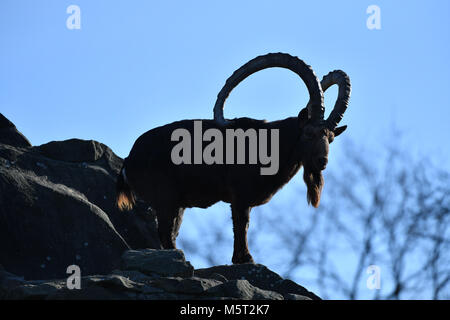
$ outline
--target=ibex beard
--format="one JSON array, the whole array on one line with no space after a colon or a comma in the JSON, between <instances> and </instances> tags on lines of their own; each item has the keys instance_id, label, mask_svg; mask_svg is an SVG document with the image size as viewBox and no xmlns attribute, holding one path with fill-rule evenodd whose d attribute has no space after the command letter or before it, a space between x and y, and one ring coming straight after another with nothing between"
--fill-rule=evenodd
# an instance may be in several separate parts
<instances>
[{"instance_id":1,"label":"ibex beard","mask_svg":"<svg viewBox=\"0 0 450 320\"><path fill-rule=\"evenodd\" d=\"M304 171L303 178L305 183L307 187L307 202L312 205L316 208L318 208L320 201L321 193L323 188L324 182L323 176L321 171L311 171L304 166Z\"/></svg>"}]
</instances>

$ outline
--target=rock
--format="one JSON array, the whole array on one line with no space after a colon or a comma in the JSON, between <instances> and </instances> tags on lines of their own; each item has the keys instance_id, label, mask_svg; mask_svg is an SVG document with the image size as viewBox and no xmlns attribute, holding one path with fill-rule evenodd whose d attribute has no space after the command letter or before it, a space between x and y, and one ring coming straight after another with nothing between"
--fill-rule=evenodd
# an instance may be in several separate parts
<instances>
[{"instance_id":1,"label":"rock","mask_svg":"<svg viewBox=\"0 0 450 320\"><path fill-rule=\"evenodd\" d=\"M150 276L144 274L138 271L134 270L120 270L116 269L111 272L111 274L116 275L122 276L131 279L135 279L133 280L139 282L143 283L147 283L151 282L154 278Z\"/></svg>"},{"instance_id":2,"label":"rock","mask_svg":"<svg viewBox=\"0 0 450 320\"><path fill-rule=\"evenodd\" d=\"M174 250L165 250L145 249L143 250L130 250L125 252L122 257L122 265L124 270L136 270L149 275L155 275L170 277L174 277L178 276L183 277L189 277L193 276L193 268L191 264L185 260L184 253L180 250L172 249Z\"/></svg>"},{"instance_id":3,"label":"rock","mask_svg":"<svg viewBox=\"0 0 450 320\"><path fill-rule=\"evenodd\" d=\"M0 167L0 195L1 199L0 214L0 245L1 263L7 269L28 279L51 278L66 275L66 270L69 265L75 264L79 266L82 272L87 274L108 272L119 261L121 253L130 248L126 242L115 229L106 213L97 206L89 202L84 195L75 190L60 184L56 184L29 171L13 168L6 170ZM82 245L86 240L92 244L88 250ZM50 261L46 260L47 255L55 258Z\"/></svg>"},{"instance_id":4,"label":"rock","mask_svg":"<svg viewBox=\"0 0 450 320\"><path fill-rule=\"evenodd\" d=\"M274 286L274 290L283 294L290 294L299 295L314 300L320 300L320 297L309 291L305 288L299 285L293 281L288 279L282 279L282 280L275 283Z\"/></svg>"},{"instance_id":5,"label":"rock","mask_svg":"<svg viewBox=\"0 0 450 320\"><path fill-rule=\"evenodd\" d=\"M136 297L136 293L126 291L124 292L108 290L108 289L97 286L93 286L80 290L71 290L65 289L49 295L44 298L46 300L130 300Z\"/></svg>"},{"instance_id":6,"label":"rock","mask_svg":"<svg viewBox=\"0 0 450 320\"><path fill-rule=\"evenodd\" d=\"M44 299L49 296L57 294L60 290L64 289L65 283L63 282L44 282L40 283L26 283L22 285L16 287L6 294L4 298L18 300L18 299L23 300L25 299L30 300Z\"/></svg>"},{"instance_id":7,"label":"rock","mask_svg":"<svg viewBox=\"0 0 450 320\"><path fill-rule=\"evenodd\" d=\"M164 291L175 293L196 294L200 294L215 286L222 284L222 282L212 279L205 279L194 277L189 278L185 279L178 277L172 277L168 278L160 278L153 281L151 285L164 289Z\"/></svg>"},{"instance_id":8,"label":"rock","mask_svg":"<svg viewBox=\"0 0 450 320\"><path fill-rule=\"evenodd\" d=\"M0 298L8 293L8 289L10 289L21 285L25 283L24 279L8 272L0 265Z\"/></svg>"},{"instance_id":9,"label":"rock","mask_svg":"<svg viewBox=\"0 0 450 320\"><path fill-rule=\"evenodd\" d=\"M122 276L112 274L114 275L98 276L91 276L85 277L81 284L83 287L90 286L97 286L108 289L114 290L127 291L127 290L139 292L142 284L134 281L127 277Z\"/></svg>"},{"instance_id":10,"label":"rock","mask_svg":"<svg viewBox=\"0 0 450 320\"><path fill-rule=\"evenodd\" d=\"M106 146L97 142L74 139L66 141L54 142L38 147L30 147L26 144L15 143L9 138L7 142L2 130L7 129L9 133L6 137L10 137L14 125L0 115L0 263L8 271L28 279L46 279L66 276L66 268L73 264L80 266L82 275L107 273L119 265L121 256L126 249L155 248L161 247L156 231L157 225L155 215L141 202L132 212L121 212L115 206L115 180L123 161Z\"/></svg>"},{"instance_id":11,"label":"rock","mask_svg":"<svg viewBox=\"0 0 450 320\"><path fill-rule=\"evenodd\" d=\"M82 163L85 162L94 162L101 159L107 147L103 144L92 140L69 139L64 141L53 141L34 148L45 156L45 157L61 161Z\"/></svg>"},{"instance_id":12,"label":"rock","mask_svg":"<svg viewBox=\"0 0 450 320\"><path fill-rule=\"evenodd\" d=\"M201 300L210 299L273 300L310 300L310 298L300 294L279 292L276 288L272 290L267 290L252 284L247 280L233 280L227 281L223 276L224 282L206 277L205 269L195 271L195 273L204 273L205 277L192 276L192 272L185 273L185 276L164 276L158 268L158 273L154 273L157 263L163 268L173 264L186 263L188 269L192 271L189 264L185 262L183 253L178 250L129 250L124 255L123 269L116 269L111 274L85 276L81 278L80 289L68 289L65 279L53 280L36 280L26 281L0 268L0 299L86 299L90 300L101 299L116 299L127 300L131 299L150 300L197 299ZM241 269L231 266L220 266L222 273L234 274L236 277L243 276L236 273ZM145 266L146 274L136 270L126 270L127 267L136 267L140 268ZM294 286L289 281L285 285ZM271 273L267 268L266 273Z\"/></svg>"},{"instance_id":13,"label":"rock","mask_svg":"<svg viewBox=\"0 0 450 320\"><path fill-rule=\"evenodd\" d=\"M225 297L229 297L241 299L246 300L283 300L283 296L281 294L271 291L263 290L252 285L246 280L232 280L223 284L215 286L208 290L207 289L207 294L213 296Z\"/></svg>"},{"instance_id":14,"label":"rock","mask_svg":"<svg viewBox=\"0 0 450 320\"><path fill-rule=\"evenodd\" d=\"M219 281L223 283L223 282L227 282L228 280L227 278L220 274L216 273L212 273L208 275L211 279L214 279ZM195 270L194 272L196 272Z\"/></svg>"},{"instance_id":15,"label":"rock","mask_svg":"<svg viewBox=\"0 0 450 320\"><path fill-rule=\"evenodd\" d=\"M16 286L10 290L6 290L7 294L0 298L28 300L33 299L111 299L129 299L129 292L140 293L144 285L124 277L116 275L95 275L91 276L83 277L81 283L81 290L74 289L69 291L65 280L41 281L30 281Z\"/></svg>"},{"instance_id":16,"label":"rock","mask_svg":"<svg viewBox=\"0 0 450 320\"><path fill-rule=\"evenodd\" d=\"M195 270L195 276L202 277L212 277L213 274L219 274L229 280L233 280L244 279L249 281L252 285L265 290L273 290L283 294L289 294L287 293L297 294L308 297L315 300L320 298L303 287L290 280L281 278L281 276L262 265L258 264L240 264L238 265L223 265L207 268Z\"/></svg>"},{"instance_id":17,"label":"rock","mask_svg":"<svg viewBox=\"0 0 450 320\"><path fill-rule=\"evenodd\" d=\"M31 146L31 144L28 140L22 133L18 131L14 124L5 117L0 112L0 143L9 145L17 147L21 147L25 148Z\"/></svg>"},{"instance_id":18,"label":"rock","mask_svg":"<svg viewBox=\"0 0 450 320\"><path fill-rule=\"evenodd\" d=\"M277 274L271 271L266 267L262 265L258 264L254 264L248 263L249 264L228 265L224 265L216 266L209 268L195 270L195 275L201 277L209 277L213 274L219 274L229 280L234 280L243 279L247 280L252 284L257 286L263 288L270 290L270 285L283 279Z\"/></svg>"},{"instance_id":19,"label":"rock","mask_svg":"<svg viewBox=\"0 0 450 320\"><path fill-rule=\"evenodd\" d=\"M284 299L287 300L313 300L310 298L302 295L289 293L288 294L284 294Z\"/></svg>"}]
</instances>

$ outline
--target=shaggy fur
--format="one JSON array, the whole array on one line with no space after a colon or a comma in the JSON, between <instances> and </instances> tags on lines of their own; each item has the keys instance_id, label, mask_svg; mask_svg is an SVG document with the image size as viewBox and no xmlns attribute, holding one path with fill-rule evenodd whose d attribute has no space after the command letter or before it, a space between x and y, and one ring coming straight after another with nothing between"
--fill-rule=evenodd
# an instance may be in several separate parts
<instances>
[{"instance_id":1,"label":"shaggy fur","mask_svg":"<svg viewBox=\"0 0 450 320\"><path fill-rule=\"evenodd\" d=\"M117 178L116 189L116 203L119 209L122 210L130 210L134 207L135 203L135 197L134 192L130 189L129 185L125 182L124 175L124 168L122 167L121 171Z\"/></svg>"},{"instance_id":2,"label":"shaggy fur","mask_svg":"<svg viewBox=\"0 0 450 320\"><path fill-rule=\"evenodd\" d=\"M324 183L323 174L319 171L310 171L304 168L304 176L303 174L304 181L307 187L307 202L312 205L316 208L318 208L320 201L321 194Z\"/></svg>"}]
</instances>

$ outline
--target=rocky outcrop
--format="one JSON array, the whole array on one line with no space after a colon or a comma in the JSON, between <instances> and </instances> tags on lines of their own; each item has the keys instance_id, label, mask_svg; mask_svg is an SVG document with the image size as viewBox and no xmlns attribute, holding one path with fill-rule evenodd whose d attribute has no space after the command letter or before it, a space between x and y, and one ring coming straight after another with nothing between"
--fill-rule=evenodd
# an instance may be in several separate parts
<instances>
[{"instance_id":1,"label":"rocky outcrop","mask_svg":"<svg viewBox=\"0 0 450 320\"><path fill-rule=\"evenodd\" d=\"M5 144L12 145L20 147L29 147L32 145L25 136L16 129L15 125L0 113L0 143Z\"/></svg>"},{"instance_id":2,"label":"rocky outcrop","mask_svg":"<svg viewBox=\"0 0 450 320\"><path fill-rule=\"evenodd\" d=\"M186 263L183 252L178 250L157 250L148 249L139 251L133 250L127 251L123 256L122 262L124 270L136 270L145 274L151 275L156 274L163 276L174 276L189 277L193 276L193 268L188 261Z\"/></svg>"},{"instance_id":3,"label":"rocky outcrop","mask_svg":"<svg viewBox=\"0 0 450 320\"><path fill-rule=\"evenodd\" d=\"M285 296L291 294L309 297L312 299L320 299L320 298L307 290L303 287L288 279L284 279L280 276L263 265L245 264L240 265L235 265L227 266L229 265L216 266L209 268L196 270L194 275L201 277L209 278L218 275L222 276L227 279L236 281L245 280L249 280L253 286L265 290L279 292Z\"/></svg>"},{"instance_id":4,"label":"rocky outcrop","mask_svg":"<svg viewBox=\"0 0 450 320\"><path fill-rule=\"evenodd\" d=\"M156 222L154 214L140 203L132 212L121 212L114 206L115 188L115 180L122 164L122 159L118 157L106 146L98 142L75 139L48 143L34 148L9 120L0 115L0 263L7 270L27 279L44 279L64 276L67 265L75 264L80 265L86 274L107 273L120 263L120 258L125 250L144 248L161 248L156 230Z\"/></svg>"},{"instance_id":5,"label":"rocky outcrop","mask_svg":"<svg viewBox=\"0 0 450 320\"><path fill-rule=\"evenodd\" d=\"M26 281L12 274L0 269L0 299L144 299L157 300L202 299L285 300L314 300L319 298L301 286L291 281L284 279L264 266L256 264L226 265L204 269L194 270L190 263L185 260L183 252L179 250L164 250L147 249L126 251L123 255L120 268L105 275L80 276L80 289L69 289L67 285L68 279L45 281Z\"/></svg>"}]
</instances>

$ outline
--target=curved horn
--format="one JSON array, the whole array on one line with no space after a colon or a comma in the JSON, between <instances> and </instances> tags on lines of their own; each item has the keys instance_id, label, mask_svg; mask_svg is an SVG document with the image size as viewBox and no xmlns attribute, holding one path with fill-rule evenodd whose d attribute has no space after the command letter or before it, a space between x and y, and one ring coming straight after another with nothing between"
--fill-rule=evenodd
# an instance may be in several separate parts
<instances>
[{"instance_id":1,"label":"curved horn","mask_svg":"<svg viewBox=\"0 0 450 320\"><path fill-rule=\"evenodd\" d=\"M311 67L298 58L285 53L270 53L265 55L259 56L249 61L233 73L227 80L224 86L219 93L214 108L214 120L220 125L225 125L228 121L224 119L223 113L223 109L225 101L231 92L239 83L252 74L256 72L267 68L278 67L289 69L301 77L308 89L310 99L307 106L309 117L315 121L319 121L323 120L324 112L323 93L319 81Z\"/></svg>"},{"instance_id":2,"label":"curved horn","mask_svg":"<svg viewBox=\"0 0 450 320\"><path fill-rule=\"evenodd\" d=\"M346 110L348 105L351 92L351 88L350 79L344 71L340 70L334 70L322 78L321 85L324 93L331 85L337 84L339 88L338 96L333 109L326 121L326 125L330 130L334 130L342 119L343 115Z\"/></svg>"}]
</instances>

